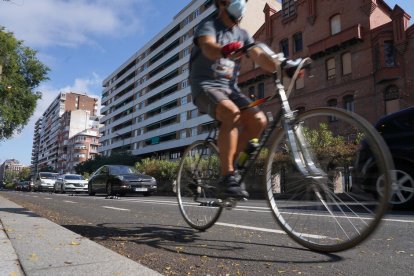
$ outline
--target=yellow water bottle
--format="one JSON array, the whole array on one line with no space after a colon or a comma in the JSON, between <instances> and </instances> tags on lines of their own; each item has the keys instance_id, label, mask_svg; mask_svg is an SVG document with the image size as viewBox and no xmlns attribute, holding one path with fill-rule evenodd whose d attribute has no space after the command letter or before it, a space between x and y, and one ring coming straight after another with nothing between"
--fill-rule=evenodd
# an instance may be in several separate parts
<instances>
[{"instance_id":1,"label":"yellow water bottle","mask_svg":"<svg viewBox=\"0 0 414 276\"><path fill-rule=\"evenodd\" d=\"M249 141L245 151L241 152L240 153L237 160L237 164L238 168L243 168L250 154L251 154L256 151L256 150L259 146L259 140L256 138L254 138Z\"/></svg>"}]
</instances>

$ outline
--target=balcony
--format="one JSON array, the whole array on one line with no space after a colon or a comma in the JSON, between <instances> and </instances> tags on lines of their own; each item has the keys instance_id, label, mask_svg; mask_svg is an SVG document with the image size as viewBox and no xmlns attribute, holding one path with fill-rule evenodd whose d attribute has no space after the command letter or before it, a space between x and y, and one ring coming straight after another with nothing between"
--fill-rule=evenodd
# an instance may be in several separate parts
<instances>
[{"instance_id":1,"label":"balcony","mask_svg":"<svg viewBox=\"0 0 414 276\"><path fill-rule=\"evenodd\" d=\"M353 44L357 42L362 41L362 25L358 24L333 35L328 37L310 45L308 45L309 51L310 56L314 59L318 58L331 53L337 51L346 46L350 44Z\"/></svg>"},{"instance_id":2,"label":"balcony","mask_svg":"<svg viewBox=\"0 0 414 276\"><path fill-rule=\"evenodd\" d=\"M402 78L404 74L402 68L398 67L382 67L374 73L375 75L375 79L377 84L395 80Z\"/></svg>"}]
</instances>

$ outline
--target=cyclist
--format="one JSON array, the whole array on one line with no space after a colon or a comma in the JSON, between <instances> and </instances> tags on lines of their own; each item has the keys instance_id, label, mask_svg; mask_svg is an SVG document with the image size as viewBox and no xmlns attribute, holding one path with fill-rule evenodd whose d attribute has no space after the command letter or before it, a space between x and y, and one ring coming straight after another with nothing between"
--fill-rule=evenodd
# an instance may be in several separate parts
<instances>
[{"instance_id":1,"label":"cyclist","mask_svg":"<svg viewBox=\"0 0 414 276\"><path fill-rule=\"evenodd\" d=\"M237 78L239 73L241 53L233 53L239 49L254 42L253 38L243 29L238 26L246 10L246 0L215 0L216 12L198 25L194 35L194 45L190 60L190 80L194 105L195 104L201 113L207 113L221 123L217 141L220 153L221 178L220 185L223 189L226 196L238 198L247 198L248 194L243 185L239 185L239 175L234 165L234 161L240 151L246 147L249 140L260 136L267 124L267 119L264 113L256 107L240 110L252 101L242 93L237 85ZM269 72L275 72L280 62L269 58L259 47L253 47L245 54L265 70Z\"/></svg>"}]
</instances>

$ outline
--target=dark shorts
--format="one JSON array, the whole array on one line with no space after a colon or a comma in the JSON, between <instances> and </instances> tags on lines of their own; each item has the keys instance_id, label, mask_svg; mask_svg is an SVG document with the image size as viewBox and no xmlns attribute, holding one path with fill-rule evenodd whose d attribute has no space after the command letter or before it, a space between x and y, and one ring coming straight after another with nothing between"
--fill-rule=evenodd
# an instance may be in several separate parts
<instances>
[{"instance_id":1,"label":"dark shorts","mask_svg":"<svg viewBox=\"0 0 414 276\"><path fill-rule=\"evenodd\" d=\"M242 93L230 89L220 88L210 88L206 89L201 93L194 99L194 103L198 108L201 113L205 113L216 119L216 115L215 113L218 103L224 100L230 100L234 103L240 108L248 106L252 101L246 96ZM256 109L258 107L253 107Z\"/></svg>"}]
</instances>

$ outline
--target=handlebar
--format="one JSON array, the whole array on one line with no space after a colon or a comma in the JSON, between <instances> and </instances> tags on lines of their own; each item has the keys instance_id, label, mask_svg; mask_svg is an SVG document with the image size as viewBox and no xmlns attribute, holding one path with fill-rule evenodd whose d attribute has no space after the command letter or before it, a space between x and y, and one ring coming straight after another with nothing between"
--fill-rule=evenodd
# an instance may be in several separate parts
<instances>
[{"instance_id":1,"label":"handlebar","mask_svg":"<svg viewBox=\"0 0 414 276\"><path fill-rule=\"evenodd\" d=\"M293 67L297 67L291 79L289 86L286 91L286 96L289 97L294 87L296 81L302 69L309 69L312 62L311 58L307 57L308 58L298 59L294 61L286 59L283 53L276 53L265 44L263 43L252 43L245 45L236 51L232 54L236 54L240 53L245 54L251 49L255 47L259 47L269 58L279 61L279 64L277 72L283 72L284 69L288 68L288 66ZM280 76L284 76L281 73Z\"/></svg>"}]
</instances>

